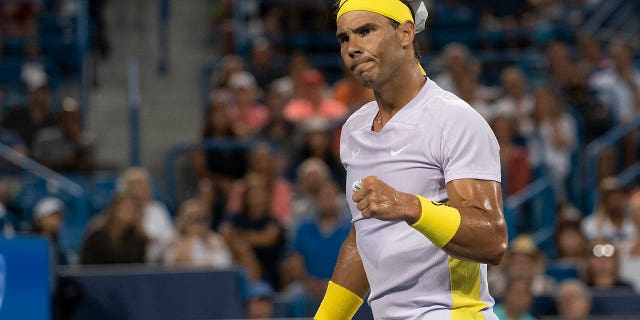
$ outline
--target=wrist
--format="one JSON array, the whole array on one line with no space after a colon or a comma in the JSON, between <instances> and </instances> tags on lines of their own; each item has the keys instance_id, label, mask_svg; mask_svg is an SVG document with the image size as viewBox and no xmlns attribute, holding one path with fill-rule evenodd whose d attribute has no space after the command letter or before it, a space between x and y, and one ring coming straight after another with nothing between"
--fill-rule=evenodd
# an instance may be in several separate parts
<instances>
[{"instance_id":1,"label":"wrist","mask_svg":"<svg viewBox=\"0 0 640 320\"><path fill-rule=\"evenodd\" d=\"M455 208L429 200L416 194L416 198L420 201L421 209L420 218L414 223L410 225L429 239L436 247L441 248L445 246L456 234L461 223L461 216L459 211Z\"/></svg>"},{"instance_id":2,"label":"wrist","mask_svg":"<svg viewBox=\"0 0 640 320\"><path fill-rule=\"evenodd\" d=\"M420 218L422 214L422 206L419 199L416 195L410 194L404 194L406 198L405 201L406 207L404 220L410 225L415 224Z\"/></svg>"}]
</instances>

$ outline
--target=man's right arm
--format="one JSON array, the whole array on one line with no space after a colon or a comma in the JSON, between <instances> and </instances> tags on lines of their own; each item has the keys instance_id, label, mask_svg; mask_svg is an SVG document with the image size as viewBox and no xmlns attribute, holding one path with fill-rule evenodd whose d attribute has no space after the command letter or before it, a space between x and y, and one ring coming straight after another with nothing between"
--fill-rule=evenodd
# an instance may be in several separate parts
<instances>
[{"instance_id":1,"label":"man's right arm","mask_svg":"<svg viewBox=\"0 0 640 320\"><path fill-rule=\"evenodd\" d=\"M356 241L356 231L352 224L350 232L342 245L334 271L332 279L329 283L323 300L314 318L316 320L350 320L359 308L363 301L363 298L369 290L369 286L364 269L361 258L358 251Z\"/></svg>"},{"instance_id":2,"label":"man's right arm","mask_svg":"<svg viewBox=\"0 0 640 320\"><path fill-rule=\"evenodd\" d=\"M361 257L358 251L356 241L356 232L354 227L352 224L350 231L341 248L332 278L333 282L347 289L356 294L360 297L364 297L369 291L369 285L362 262Z\"/></svg>"}]
</instances>

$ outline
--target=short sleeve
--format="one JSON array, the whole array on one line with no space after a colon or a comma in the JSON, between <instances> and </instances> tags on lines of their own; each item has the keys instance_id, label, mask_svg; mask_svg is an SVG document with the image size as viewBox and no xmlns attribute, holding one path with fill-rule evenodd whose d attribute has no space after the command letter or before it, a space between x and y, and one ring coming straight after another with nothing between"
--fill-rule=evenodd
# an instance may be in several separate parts
<instances>
[{"instance_id":1,"label":"short sleeve","mask_svg":"<svg viewBox=\"0 0 640 320\"><path fill-rule=\"evenodd\" d=\"M470 108L461 108L445 123L442 142L443 166L445 183L460 179L469 179L490 180L501 182L501 171L499 153L499 146L494 134L484 119Z\"/></svg>"}]
</instances>

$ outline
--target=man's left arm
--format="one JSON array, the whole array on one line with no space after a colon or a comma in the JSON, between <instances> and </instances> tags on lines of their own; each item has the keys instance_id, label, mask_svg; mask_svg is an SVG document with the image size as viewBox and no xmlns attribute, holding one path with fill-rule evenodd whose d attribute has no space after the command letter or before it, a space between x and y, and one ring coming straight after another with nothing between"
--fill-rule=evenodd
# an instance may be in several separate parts
<instances>
[{"instance_id":1,"label":"man's left arm","mask_svg":"<svg viewBox=\"0 0 640 320\"><path fill-rule=\"evenodd\" d=\"M451 207L457 209L460 215L460 224L455 235L442 249L451 255L459 258L492 264L499 264L507 248L507 230L503 212L501 187L498 182L486 180L466 179L450 181L446 187Z\"/></svg>"},{"instance_id":2,"label":"man's left arm","mask_svg":"<svg viewBox=\"0 0 640 320\"><path fill-rule=\"evenodd\" d=\"M507 229L503 214L501 188L499 183L491 180L465 179L451 180L446 187L449 199L449 206L444 205L416 195L397 191L375 176L369 176L362 180L362 188L353 194L352 199L357 203L356 207L364 216L384 220L403 220L423 234L435 245L457 258L491 264L500 264L507 247Z\"/></svg>"}]
</instances>

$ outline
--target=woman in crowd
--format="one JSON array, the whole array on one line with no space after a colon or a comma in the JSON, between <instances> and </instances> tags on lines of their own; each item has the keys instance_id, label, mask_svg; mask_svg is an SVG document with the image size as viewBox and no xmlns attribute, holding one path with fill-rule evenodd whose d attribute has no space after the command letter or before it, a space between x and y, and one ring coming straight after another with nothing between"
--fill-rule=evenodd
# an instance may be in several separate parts
<instances>
[{"instance_id":1,"label":"woman in crowd","mask_svg":"<svg viewBox=\"0 0 640 320\"><path fill-rule=\"evenodd\" d=\"M94 218L90 223L80 254L80 264L113 264L136 263L144 263L145 261L148 240L142 229L141 222L141 210L134 198L130 195L126 194L119 194L112 201L106 212Z\"/></svg>"}]
</instances>

